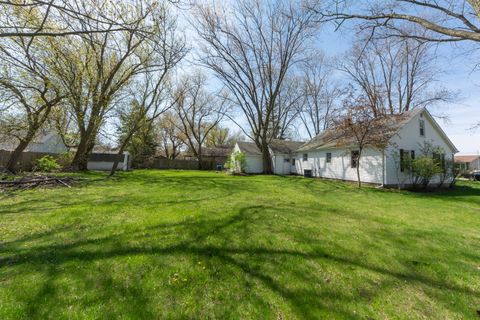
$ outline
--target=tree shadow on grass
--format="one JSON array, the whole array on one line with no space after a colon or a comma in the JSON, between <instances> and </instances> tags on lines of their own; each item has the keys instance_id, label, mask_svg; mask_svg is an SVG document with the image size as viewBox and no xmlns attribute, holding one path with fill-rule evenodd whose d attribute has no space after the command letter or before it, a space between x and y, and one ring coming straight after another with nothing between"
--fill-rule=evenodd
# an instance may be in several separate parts
<instances>
[{"instance_id":1,"label":"tree shadow on grass","mask_svg":"<svg viewBox=\"0 0 480 320\"><path fill-rule=\"evenodd\" d=\"M0 272L7 276L10 271L31 268L30 272L39 272L44 274L45 281L41 284L41 288L25 302L26 312L30 318L40 317L57 312L64 307L55 301L64 293L55 286L58 279L67 277L81 283L93 282L95 287L84 290L93 290L97 301L81 300L77 303L104 309L106 315L116 317L123 313L133 316L138 312L140 317L147 318L156 315L151 295L156 293L141 285L143 281L126 288L107 265L124 264L136 257L143 257L151 265L157 262L163 263L162 268L179 268L180 262L186 259L192 261L203 260L221 267L220 272L223 279L210 286L227 294L233 281L252 279L255 284L252 290L260 292L255 296L271 306L273 298L260 294L265 288L279 298L275 303L285 303L293 313L304 318L318 318L320 314L352 319L358 316L352 310L352 302L368 304L372 298L402 283L418 284L423 288L430 288L432 297L438 302L449 304L449 295L478 296L479 292L451 282L426 275L412 267L406 270L393 270L358 257L353 251L341 246L327 247L316 238L297 229L295 231L278 229L279 221L272 221L272 214L287 214L293 211L292 207L247 206L238 209L236 214L220 218L158 224L147 228L139 228L101 237L93 235L66 243L49 242L55 234L54 230L36 234L4 244L0 247ZM332 266L347 274L358 269L380 275L384 280L376 289L342 288L322 284L322 276L309 269L311 263ZM274 239L282 232L299 232L306 247L287 246L278 241L268 244L255 241L254 232L267 232L263 237ZM181 289L169 292L173 299L183 299ZM65 227L55 231L67 237L71 227ZM41 241L39 245L26 247L22 244L34 240ZM229 301L226 308L245 303L244 301ZM404 243L405 250L414 250L415 246ZM174 241L168 239L171 234L181 234ZM131 314L124 310L125 303L131 306ZM112 304L122 304L117 309L105 307ZM277 229L271 230L267 228L272 222ZM98 262L107 266L99 269ZM246 286L241 291L252 291ZM203 307L200 302L195 311ZM164 286L158 290L169 291ZM138 270L135 264L132 270ZM203 297L196 297L201 302ZM386 235L378 235L383 239Z\"/></svg>"}]
</instances>

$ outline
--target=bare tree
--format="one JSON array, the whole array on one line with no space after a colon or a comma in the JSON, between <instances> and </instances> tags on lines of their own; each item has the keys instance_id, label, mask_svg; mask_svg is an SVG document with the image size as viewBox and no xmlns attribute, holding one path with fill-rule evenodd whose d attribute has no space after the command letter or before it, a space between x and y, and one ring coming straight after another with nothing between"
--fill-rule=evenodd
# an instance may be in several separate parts
<instances>
[{"instance_id":1,"label":"bare tree","mask_svg":"<svg viewBox=\"0 0 480 320\"><path fill-rule=\"evenodd\" d=\"M159 138L158 136L160 150L162 151L163 155L169 159L176 159L180 153L183 146L185 138L182 132L179 128L181 126L180 121L174 112L170 111L159 118L156 123L158 130Z\"/></svg>"},{"instance_id":2,"label":"bare tree","mask_svg":"<svg viewBox=\"0 0 480 320\"><path fill-rule=\"evenodd\" d=\"M207 6L198 6L195 23L198 33L204 41L202 64L209 68L231 93L232 101L245 117L249 127L239 125L247 136L253 140L262 152L264 173L272 173L272 164L268 146L276 131L271 129L279 120L278 101L283 83L293 65L298 62L309 39L317 25L314 21L315 13L303 4L307 2L283 0L274 2L249 0L239 0L230 6L230 10ZM233 116L228 115L231 120L239 124ZM309 1L313 5L315 1Z\"/></svg>"},{"instance_id":3,"label":"bare tree","mask_svg":"<svg viewBox=\"0 0 480 320\"><path fill-rule=\"evenodd\" d=\"M341 1L336 1L337 5L328 6L334 10L323 10L323 21L334 20L341 25L345 20L358 19L368 21L361 28L369 28L374 32L379 29L387 30L389 34L407 38L412 38L432 42L452 42L467 41L480 42L480 2L476 0L462 0L458 1L450 0L390 0L388 1L368 1L366 6L355 6L355 12L349 12ZM406 22L431 31L431 34L411 34L397 22Z\"/></svg>"},{"instance_id":4,"label":"bare tree","mask_svg":"<svg viewBox=\"0 0 480 320\"><path fill-rule=\"evenodd\" d=\"M39 130L44 126L52 111L62 100L65 96L60 87L50 76L50 69L56 62L52 57L52 53L56 44L51 41L38 39L10 38L0 40L0 95L1 103L8 107L1 112L2 118L1 124L3 133L16 139L18 143L11 155L6 167L9 171L14 172L17 161L22 153L36 136Z\"/></svg>"},{"instance_id":5,"label":"bare tree","mask_svg":"<svg viewBox=\"0 0 480 320\"><path fill-rule=\"evenodd\" d=\"M179 84L174 96L175 101L174 110L179 119L179 128L182 132L185 139L185 143L193 154L199 160L199 169L202 169L202 149L209 134L219 123L223 118L227 110L228 100L224 97L220 97L207 92L205 88L206 84L206 76L200 73L197 73L192 76L183 78Z\"/></svg>"},{"instance_id":6,"label":"bare tree","mask_svg":"<svg viewBox=\"0 0 480 320\"><path fill-rule=\"evenodd\" d=\"M332 78L332 69L327 63L326 59L323 54L316 55L302 63L301 72L302 72L301 87L303 98L299 111L299 117L310 138L312 138L328 128L330 121L330 116L334 111L339 100L345 92Z\"/></svg>"},{"instance_id":7,"label":"bare tree","mask_svg":"<svg viewBox=\"0 0 480 320\"><path fill-rule=\"evenodd\" d=\"M438 89L433 88L439 72L434 64L435 56L430 52L431 46L427 43L412 39L397 39L387 38L385 39L376 39L356 44L349 53L347 57L340 62L339 69L347 74L357 89L368 99L368 103L372 108L373 116L402 113L418 107L425 107L443 101L451 101L456 95L445 89Z\"/></svg>"}]
</instances>

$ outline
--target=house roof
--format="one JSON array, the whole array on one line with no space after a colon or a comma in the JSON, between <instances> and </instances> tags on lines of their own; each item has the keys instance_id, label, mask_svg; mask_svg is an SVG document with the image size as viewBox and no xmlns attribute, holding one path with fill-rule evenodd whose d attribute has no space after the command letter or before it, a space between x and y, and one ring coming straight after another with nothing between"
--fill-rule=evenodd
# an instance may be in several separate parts
<instances>
[{"instance_id":1,"label":"house roof","mask_svg":"<svg viewBox=\"0 0 480 320\"><path fill-rule=\"evenodd\" d=\"M391 115L378 119L373 125L371 129L371 134L377 135L379 139L375 139L378 144L386 144L399 130L413 119L417 115L423 112L430 117L434 126L449 145L457 152L459 152L448 137L425 108L417 108L415 109L401 114ZM326 130L311 140L300 147L297 151L301 152L302 151L349 146L357 144L354 135L346 136L343 131L333 128Z\"/></svg>"},{"instance_id":2,"label":"house roof","mask_svg":"<svg viewBox=\"0 0 480 320\"><path fill-rule=\"evenodd\" d=\"M479 155L461 155L457 156L457 154L454 158L455 162L462 163L469 163L478 160L480 157Z\"/></svg>"},{"instance_id":3,"label":"house roof","mask_svg":"<svg viewBox=\"0 0 480 320\"><path fill-rule=\"evenodd\" d=\"M410 121L410 120L424 109L419 108L402 114L392 115L378 119L373 125L371 129L372 134L376 134L380 137L377 139L379 143L383 142L385 143L402 127ZM345 133L335 128L330 128L321 133L305 144L300 147L297 151L303 151L315 149L320 149L354 145L357 141L353 135L349 136L345 136Z\"/></svg>"},{"instance_id":4,"label":"house roof","mask_svg":"<svg viewBox=\"0 0 480 320\"><path fill-rule=\"evenodd\" d=\"M259 149L254 142L252 142L239 141L237 144L240 150L247 155L262 155L261 151Z\"/></svg>"},{"instance_id":5,"label":"house roof","mask_svg":"<svg viewBox=\"0 0 480 320\"><path fill-rule=\"evenodd\" d=\"M48 142L52 138L59 134L49 129L44 129L39 131L26 149L27 152L32 144L43 144ZM0 150L12 151L18 146L19 142L17 138L10 135L0 134ZM24 134L24 131L20 131L16 134Z\"/></svg>"},{"instance_id":6,"label":"house roof","mask_svg":"<svg viewBox=\"0 0 480 320\"><path fill-rule=\"evenodd\" d=\"M287 154L296 151L304 142L285 140L273 139L269 145L271 150L275 153L280 153ZM262 154L260 150L254 142L236 142L241 151L248 155L260 155Z\"/></svg>"}]
</instances>

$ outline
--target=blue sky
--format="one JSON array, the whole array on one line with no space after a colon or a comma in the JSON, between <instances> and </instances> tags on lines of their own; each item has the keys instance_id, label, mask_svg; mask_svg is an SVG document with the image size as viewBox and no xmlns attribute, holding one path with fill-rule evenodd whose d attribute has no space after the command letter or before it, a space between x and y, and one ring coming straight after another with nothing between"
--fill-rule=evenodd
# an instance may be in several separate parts
<instances>
[{"instance_id":1,"label":"blue sky","mask_svg":"<svg viewBox=\"0 0 480 320\"><path fill-rule=\"evenodd\" d=\"M480 128L476 130L471 129L475 123L480 123L480 68L475 68L477 64L480 64L480 48L466 42L454 45L448 44L440 44L436 50L439 68L444 71L438 76L438 85L454 91L458 91L460 96L458 103L446 104L441 105L428 109L434 114L439 114L448 116L448 120L438 119L439 123L455 145L459 148L460 153L469 154L480 152ZM341 54L348 50L354 39L355 33L348 29L337 31L331 26L325 26L318 38L318 45L328 56L336 56Z\"/></svg>"}]
</instances>

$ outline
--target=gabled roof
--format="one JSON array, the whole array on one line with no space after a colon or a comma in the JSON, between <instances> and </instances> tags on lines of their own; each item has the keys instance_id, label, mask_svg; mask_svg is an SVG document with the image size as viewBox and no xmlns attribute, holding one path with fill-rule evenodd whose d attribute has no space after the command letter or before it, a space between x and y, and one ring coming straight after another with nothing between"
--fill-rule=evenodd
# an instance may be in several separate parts
<instances>
[{"instance_id":1,"label":"gabled roof","mask_svg":"<svg viewBox=\"0 0 480 320\"><path fill-rule=\"evenodd\" d=\"M385 144L403 127L408 123L416 116L422 112L429 117L433 125L448 144L457 152L459 152L454 145L435 120L425 108L417 108L400 114L391 115L378 119L371 129L372 134L378 135L377 142L381 144ZM332 148L351 146L356 144L355 136L345 136L345 132L340 132L334 128L331 128L326 130L311 140L300 147L297 151L301 152L302 151Z\"/></svg>"},{"instance_id":2,"label":"gabled roof","mask_svg":"<svg viewBox=\"0 0 480 320\"><path fill-rule=\"evenodd\" d=\"M285 140L273 139L269 145L270 149L275 153L288 154L297 150L304 142ZM248 155L260 155L262 154L260 150L254 142L243 142L236 142L242 152Z\"/></svg>"},{"instance_id":3,"label":"gabled roof","mask_svg":"<svg viewBox=\"0 0 480 320\"><path fill-rule=\"evenodd\" d=\"M454 158L455 162L462 163L469 163L478 160L480 157L480 155L456 155Z\"/></svg>"},{"instance_id":4,"label":"gabled roof","mask_svg":"<svg viewBox=\"0 0 480 320\"><path fill-rule=\"evenodd\" d=\"M375 123L373 125L371 129L372 134L380 135L377 141L387 143L392 137L396 133L414 117L424 109L420 108L397 115L391 115L381 118ZM302 151L348 146L354 145L356 142L354 136L347 136L335 128L331 128L326 130L299 148L298 151Z\"/></svg>"}]
</instances>

